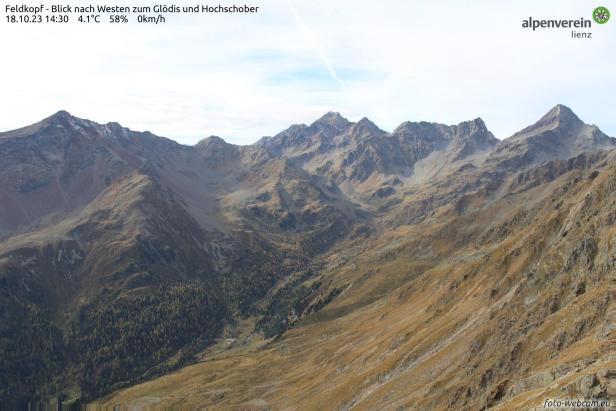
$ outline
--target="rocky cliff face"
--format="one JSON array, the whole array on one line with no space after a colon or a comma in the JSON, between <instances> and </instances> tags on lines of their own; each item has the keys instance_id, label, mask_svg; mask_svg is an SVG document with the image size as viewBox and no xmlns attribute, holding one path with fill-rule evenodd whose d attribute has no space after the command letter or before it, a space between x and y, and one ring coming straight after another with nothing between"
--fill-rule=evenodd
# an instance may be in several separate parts
<instances>
[{"instance_id":1,"label":"rocky cliff face","mask_svg":"<svg viewBox=\"0 0 616 411\"><path fill-rule=\"evenodd\" d=\"M163 406L173 406L179 396L188 405L206 404L233 407L334 406L338 408L517 408L563 392L579 396L606 396L608 284L615 262L615 140L583 122L565 106L556 106L535 124L500 142L479 118L456 125L405 122L389 133L365 118L355 123L331 112L309 125L297 125L251 146L234 146L213 135L190 147L147 133L134 132L114 123L102 125L60 112L34 125L0 134L0 300L3 318L0 327L0 397L4 401L44 400L62 394L86 401L134 382L148 380L203 357L209 361L103 399L102 403L140 405L143 397ZM206 381L198 377L212 372L224 377Z\"/></svg>"}]
</instances>

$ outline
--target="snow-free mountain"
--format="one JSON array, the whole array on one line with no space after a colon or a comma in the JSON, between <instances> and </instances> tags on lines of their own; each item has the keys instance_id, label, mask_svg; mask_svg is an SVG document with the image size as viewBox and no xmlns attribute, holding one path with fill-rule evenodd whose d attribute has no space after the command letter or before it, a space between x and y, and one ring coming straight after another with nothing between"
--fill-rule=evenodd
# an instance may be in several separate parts
<instances>
[{"instance_id":1,"label":"snow-free mountain","mask_svg":"<svg viewBox=\"0 0 616 411\"><path fill-rule=\"evenodd\" d=\"M609 286L616 272L616 140L580 120L569 108L558 104L535 123L499 141L480 118L453 125L406 121L390 132L364 118L355 123L332 111L308 125L298 124L249 146L235 146L214 135L190 147L147 132L135 132L116 123L99 124L61 111L32 125L0 135L0 407L74 404L235 409L517 409L540 406L545 398L608 398L611 361L608 347L613 335Z\"/></svg>"}]
</instances>

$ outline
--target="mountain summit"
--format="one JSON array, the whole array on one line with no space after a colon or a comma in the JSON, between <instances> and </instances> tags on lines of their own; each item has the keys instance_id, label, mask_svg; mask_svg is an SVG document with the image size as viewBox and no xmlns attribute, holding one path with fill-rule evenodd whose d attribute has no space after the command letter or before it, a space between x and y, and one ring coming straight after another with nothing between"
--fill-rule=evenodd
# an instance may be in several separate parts
<instances>
[{"instance_id":1,"label":"mountain summit","mask_svg":"<svg viewBox=\"0 0 616 411\"><path fill-rule=\"evenodd\" d=\"M530 136L545 132L552 130L563 129L568 133L574 132L585 125L570 108L560 104L557 105L549 111L535 123L510 137L511 140L528 138Z\"/></svg>"},{"instance_id":2,"label":"mountain summit","mask_svg":"<svg viewBox=\"0 0 616 411\"><path fill-rule=\"evenodd\" d=\"M532 125L524 129L505 140L497 148L497 152L490 160L507 167L519 167L524 165L537 164L546 161L573 157L584 152L600 150L607 150L616 147L616 139L609 137L603 133L596 126L583 123L571 109L562 105L557 105Z\"/></svg>"},{"instance_id":3,"label":"mountain summit","mask_svg":"<svg viewBox=\"0 0 616 411\"><path fill-rule=\"evenodd\" d=\"M322 125L320 126L330 127L336 130L341 131L349 127L351 124L346 118L342 117L339 113L335 112L328 112L316 121L312 123L312 126L317 126Z\"/></svg>"}]
</instances>

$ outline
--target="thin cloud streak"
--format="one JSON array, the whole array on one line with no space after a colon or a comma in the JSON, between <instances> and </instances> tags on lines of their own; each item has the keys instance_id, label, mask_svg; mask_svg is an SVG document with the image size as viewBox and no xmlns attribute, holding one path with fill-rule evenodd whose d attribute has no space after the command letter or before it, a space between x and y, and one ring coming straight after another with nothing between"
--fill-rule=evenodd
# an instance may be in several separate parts
<instances>
[{"instance_id":1,"label":"thin cloud streak","mask_svg":"<svg viewBox=\"0 0 616 411\"><path fill-rule=\"evenodd\" d=\"M336 80L342 87L346 86L344 80L338 76L317 36L307 25L297 9L291 1L287 1L287 4L290 9L295 21L310 43L333 79Z\"/></svg>"}]
</instances>

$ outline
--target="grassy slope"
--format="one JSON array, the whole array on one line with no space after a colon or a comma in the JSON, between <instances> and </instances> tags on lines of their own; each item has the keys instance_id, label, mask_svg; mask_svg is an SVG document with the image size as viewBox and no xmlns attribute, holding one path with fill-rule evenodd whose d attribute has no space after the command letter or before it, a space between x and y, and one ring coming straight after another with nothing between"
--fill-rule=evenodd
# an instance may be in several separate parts
<instances>
[{"instance_id":1,"label":"grassy slope","mask_svg":"<svg viewBox=\"0 0 616 411\"><path fill-rule=\"evenodd\" d=\"M616 364L609 362L607 344L609 333L606 320L610 303L609 276L613 272L616 235L616 168L613 162L592 179L589 172L572 171L551 182L492 203L480 196L471 199L462 215L452 206L444 206L422 224L398 227L365 244L355 255L345 255L340 247L329 256L329 269L320 273L322 283L345 290L322 310L301 320L279 339L266 344L231 347L203 362L103 398L93 406L131 405L176 406L196 407L201 406L289 409L476 409L491 406L508 410L540 405L545 398L580 398L604 394L606 384L605 369Z\"/></svg>"}]
</instances>

